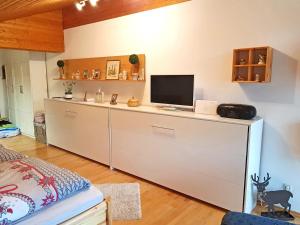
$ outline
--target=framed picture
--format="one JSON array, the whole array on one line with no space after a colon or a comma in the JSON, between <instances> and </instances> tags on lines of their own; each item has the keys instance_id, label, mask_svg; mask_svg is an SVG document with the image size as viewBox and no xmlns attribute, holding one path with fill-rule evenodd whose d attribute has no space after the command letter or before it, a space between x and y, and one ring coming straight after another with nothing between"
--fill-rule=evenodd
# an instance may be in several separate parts
<instances>
[{"instance_id":1,"label":"framed picture","mask_svg":"<svg viewBox=\"0 0 300 225\"><path fill-rule=\"evenodd\" d=\"M112 105L116 105L117 104L117 100L118 94L112 94L111 100L110 103Z\"/></svg>"},{"instance_id":2,"label":"framed picture","mask_svg":"<svg viewBox=\"0 0 300 225\"><path fill-rule=\"evenodd\" d=\"M108 62L107 60L106 71L106 79L111 80L115 80L119 79L120 63L120 61L118 60L109 60Z\"/></svg>"}]
</instances>

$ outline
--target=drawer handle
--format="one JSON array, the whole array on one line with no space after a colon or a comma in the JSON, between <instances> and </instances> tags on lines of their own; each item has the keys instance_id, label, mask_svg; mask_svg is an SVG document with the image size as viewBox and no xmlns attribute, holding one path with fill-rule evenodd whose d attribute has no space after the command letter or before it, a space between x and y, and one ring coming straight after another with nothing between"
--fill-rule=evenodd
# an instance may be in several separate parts
<instances>
[{"instance_id":1,"label":"drawer handle","mask_svg":"<svg viewBox=\"0 0 300 225\"><path fill-rule=\"evenodd\" d=\"M166 130L173 131L176 129L164 127L155 125L152 125L153 128L163 129Z\"/></svg>"},{"instance_id":2,"label":"drawer handle","mask_svg":"<svg viewBox=\"0 0 300 225\"><path fill-rule=\"evenodd\" d=\"M72 111L70 110L66 110L65 112L66 114L70 114L77 115L77 112Z\"/></svg>"}]
</instances>

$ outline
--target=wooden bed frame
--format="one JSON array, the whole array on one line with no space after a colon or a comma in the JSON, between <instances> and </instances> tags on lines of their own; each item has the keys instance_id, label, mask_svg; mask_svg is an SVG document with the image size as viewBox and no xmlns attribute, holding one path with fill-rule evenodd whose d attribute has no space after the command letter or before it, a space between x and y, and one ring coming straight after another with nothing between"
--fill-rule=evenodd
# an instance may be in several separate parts
<instances>
[{"instance_id":1,"label":"wooden bed frame","mask_svg":"<svg viewBox=\"0 0 300 225\"><path fill-rule=\"evenodd\" d=\"M78 215L60 224L63 225L112 225L111 210L111 202L110 198L106 198L103 202Z\"/></svg>"}]
</instances>

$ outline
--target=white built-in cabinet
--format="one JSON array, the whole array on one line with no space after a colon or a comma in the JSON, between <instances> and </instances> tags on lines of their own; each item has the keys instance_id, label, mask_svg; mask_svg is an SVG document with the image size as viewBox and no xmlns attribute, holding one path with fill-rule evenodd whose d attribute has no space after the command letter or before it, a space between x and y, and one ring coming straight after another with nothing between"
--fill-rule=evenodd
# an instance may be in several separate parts
<instances>
[{"instance_id":1,"label":"white built-in cabinet","mask_svg":"<svg viewBox=\"0 0 300 225\"><path fill-rule=\"evenodd\" d=\"M263 123L263 119L257 119L250 121L245 121L221 118L217 116L204 116L190 112L167 112L148 107L129 108L125 105L109 106L111 105L83 104L69 103L57 100L46 100L47 135L49 143L103 163L108 164L112 167L129 173L193 197L229 210L251 212L256 203L256 196L251 185L250 174L259 173L261 143Z\"/></svg>"},{"instance_id":2,"label":"white built-in cabinet","mask_svg":"<svg viewBox=\"0 0 300 225\"><path fill-rule=\"evenodd\" d=\"M47 139L48 143L70 151L72 152L99 162L108 165L109 163L109 133L108 116L109 109L91 106L69 103L54 101L47 101L46 99L45 103L47 134Z\"/></svg>"},{"instance_id":3,"label":"white built-in cabinet","mask_svg":"<svg viewBox=\"0 0 300 225\"><path fill-rule=\"evenodd\" d=\"M242 211L254 203L249 203L250 199L245 199L249 205L244 205L244 198L252 198L251 193L247 197L246 194L251 190L246 190L245 183L251 177L245 177L248 170L247 163L258 164L258 166L252 170L259 171L259 155L253 160L258 160L258 162L247 162L248 146L249 137L250 126L247 125L195 119L172 116L112 109L111 114L112 146L112 167L119 169L183 193L221 207L232 210L238 211ZM261 135L262 122L257 122L258 130L258 140ZM260 152L260 141L255 149L251 150Z\"/></svg>"}]
</instances>

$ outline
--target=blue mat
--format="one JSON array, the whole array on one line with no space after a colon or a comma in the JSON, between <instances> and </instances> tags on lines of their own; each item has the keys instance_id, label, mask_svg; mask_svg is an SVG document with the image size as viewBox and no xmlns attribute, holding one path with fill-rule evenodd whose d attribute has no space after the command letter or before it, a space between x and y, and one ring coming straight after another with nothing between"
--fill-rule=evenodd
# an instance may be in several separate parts
<instances>
[{"instance_id":1,"label":"blue mat","mask_svg":"<svg viewBox=\"0 0 300 225\"><path fill-rule=\"evenodd\" d=\"M20 134L20 129L16 127L0 127L0 138L4 138L16 136Z\"/></svg>"}]
</instances>

